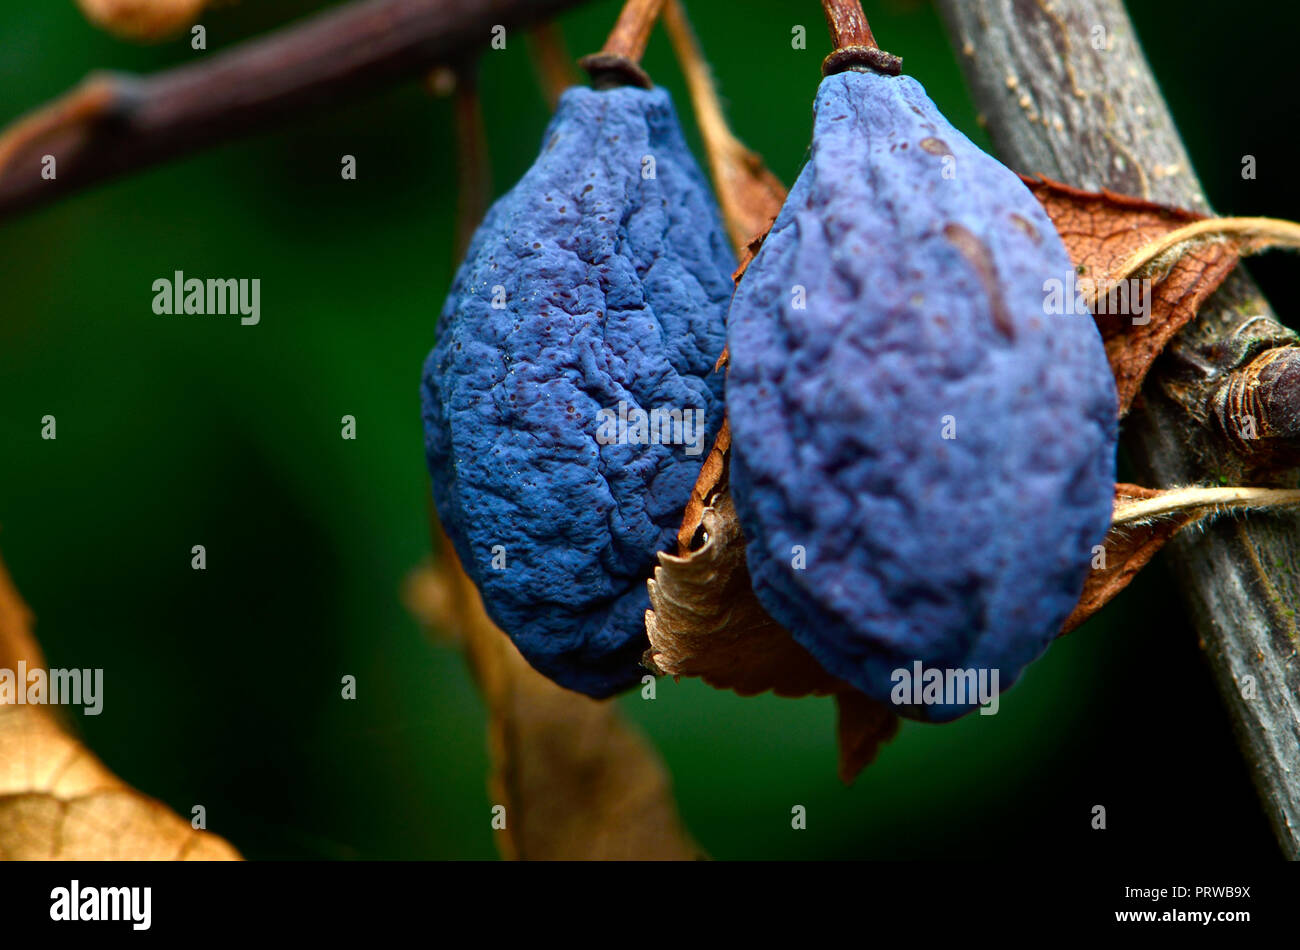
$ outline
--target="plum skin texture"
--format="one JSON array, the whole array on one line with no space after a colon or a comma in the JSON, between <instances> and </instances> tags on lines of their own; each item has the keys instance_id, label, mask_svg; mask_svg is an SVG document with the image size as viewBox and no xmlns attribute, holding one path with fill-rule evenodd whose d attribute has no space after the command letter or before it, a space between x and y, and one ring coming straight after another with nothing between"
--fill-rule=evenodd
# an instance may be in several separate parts
<instances>
[{"instance_id":1,"label":"plum skin texture","mask_svg":"<svg viewBox=\"0 0 1300 950\"><path fill-rule=\"evenodd\" d=\"M713 370L725 342L725 318L735 260L710 189L683 139L669 96L664 90L574 88L564 93L533 167L489 211L472 241L440 316L437 341L425 364L422 391L426 454L437 513L490 616L534 667L561 685L600 699L628 688L644 676L646 587L657 553L670 547L704 457L679 444L599 444L598 412L620 406L702 411L709 437L721 427L723 376Z\"/></svg>"},{"instance_id":2,"label":"plum skin texture","mask_svg":"<svg viewBox=\"0 0 1300 950\"><path fill-rule=\"evenodd\" d=\"M890 696L898 668L997 669L1004 690L1048 646L1075 605L1112 513L1117 432L1117 393L1098 331L1089 316L1045 313L1045 281L1072 279L1073 265L1051 221L1021 181L950 125L914 79L847 71L824 79L817 94L812 152L770 233L741 281L729 313L727 403L732 432L731 489L743 530L753 587L760 602L828 671L908 717L945 722L976 708L970 702L898 707ZM806 293L805 309L797 309L797 287ZM800 547L807 566L793 565Z\"/></svg>"}]
</instances>

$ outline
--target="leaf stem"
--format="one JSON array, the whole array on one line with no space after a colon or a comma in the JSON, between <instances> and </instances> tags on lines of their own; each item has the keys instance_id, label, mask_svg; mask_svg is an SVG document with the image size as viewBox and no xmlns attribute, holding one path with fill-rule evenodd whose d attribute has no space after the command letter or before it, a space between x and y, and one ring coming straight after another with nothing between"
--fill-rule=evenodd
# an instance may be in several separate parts
<instances>
[{"instance_id":1,"label":"leaf stem","mask_svg":"<svg viewBox=\"0 0 1300 950\"><path fill-rule=\"evenodd\" d=\"M1120 501L1115 504L1112 525L1117 526L1204 508L1225 507L1236 510L1300 505L1300 490L1230 486L1217 488L1191 487L1164 491L1150 498Z\"/></svg>"},{"instance_id":2,"label":"leaf stem","mask_svg":"<svg viewBox=\"0 0 1300 950\"><path fill-rule=\"evenodd\" d=\"M667 0L663 15L663 21L689 90L725 224L738 255L757 237L767 231L785 199L786 189L764 165L760 157L745 146L732 132L726 120L708 63L680 0Z\"/></svg>"}]
</instances>

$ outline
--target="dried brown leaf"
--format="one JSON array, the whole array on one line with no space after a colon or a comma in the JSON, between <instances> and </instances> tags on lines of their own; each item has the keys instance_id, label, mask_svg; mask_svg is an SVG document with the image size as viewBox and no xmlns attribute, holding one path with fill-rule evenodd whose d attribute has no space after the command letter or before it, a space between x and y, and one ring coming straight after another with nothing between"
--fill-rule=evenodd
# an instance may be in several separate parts
<instances>
[{"instance_id":1,"label":"dried brown leaf","mask_svg":"<svg viewBox=\"0 0 1300 950\"><path fill-rule=\"evenodd\" d=\"M0 858L86 860L115 859L237 860L240 856L225 840L205 831L199 831L160 802L139 793L114 776L89 750L68 734L45 705L0 705ZM20 661L33 668L44 664L31 631L31 616L0 562L0 668L15 670Z\"/></svg>"},{"instance_id":2,"label":"dried brown leaf","mask_svg":"<svg viewBox=\"0 0 1300 950\"><path fill-rule=\"evenodd\" d=\"M1062 627L1061 635L1071 632L1104 606L1129 584L1136 575L1171 537L1193 520L1194 514L1189 513L1142 525L1112 527L1104 540L1104 566L1092 570L1087 578L1079 602ZM1133 498L1150 498L1160 495L1159 491L1125 483L1116 483L1116 505Z\"/></svg>"},{"instance_id":3,"label":"dried brown leaf","mask_svg":"<svg viewBox=\"0 0 1300 950\"><path fill-rule=\"evenodd\" d=\"M43 666L44 660L32 631L33 617L30 610L14 586L2 560L0 560L0 668L14 669L20 661L31 667Z\"/></svg>"},{"instance_id":4,"label":"dried brown leaf","mask_svg":"<svg viewBox=\"0 0 1300 950\"><path fill-rule=\"evenodd\" d=\"M879 746L894 736L899 723L896 714L825 671L807 650L763 610L753 592L745 561L744 540L729 492L724 488L716 491L700 515L701 544L679 556L661 553L653 579L648 582L652 609L646 613L646 630L651 644L646 663L668 676L698 676L711 686L750 696L770 691L780 696L836 695L839 711L840 775L848 782L874 758Z\"/></svg>"},{"instance_id":5,"label":"dried brown leaf","mask_svg":"<svg viewBox=\"0 0 1300 950\"><path fill-rule=\"evenodd\" d=\"M786 188L765 166L760 157L736 138L727 124L709 67L681 3L676 0L668 0L663 13L663 21L682 69L691 96L725 225L738 254L753 241L766 234L785 200Z\"/></svg>"},{"instance_id":6,"label":"dried brown leaf","mask_svg":"<svg viewBox=\"0 0 1300 950\"><path fill-rule=\"evenodd\" d=\"M646 627L651 646L646 658L658 671L671 676L697 676L718 689L729 689L746 696L771 691L781 696L829 695L849 688L824 670L791 635L764 611L753 594L744 556L744 541L729 492L722 491L703 512L701 522L704 538L703 545L681 557L660 552L653 579L648 582L652 609L646 614Z\"/></svg>"},{"instance_id":7,"label":"dried brown leaf","mask_svg":"<svg viewBox=\"0 0 1300 950\"><path fill-rule=\"evenodd\" d=\"M681 527L677 536L678 554L683 557L694 547L696 535L701 525L704 511L725 480L727 469L727 460L731 442L729 420L725 419L710 452L706 458L686 506ZM725 351L722 360L726 357Z\"/></svg>"},{"instance_id":8,"label":"dried brown leaf","mask_svg":"<svg viewBox=\"0 0 1300 950\"><path fill-rule=\"evenodd\" d=\"M1025 182L1042 204L1061 236L1081 278L1101 284L1118 279L1126 263L1145 247L1186 225L1205 220L1205 215L1107 191L1089 193L1046 178L1025 178ZM1221 242L1187 245L1163 275L1152 275L1153 290L1149 323L1135 325L1128 314L1095 315L1119 391L1121 416L1128 412L1153 361L1182 326L1193 317L1203 302L1221 283L1237 264L1239 257L1231 244Z\"/></svg>"},{"instance_id":9,"label":"dried brown leaf","mask_svg":"<svg viewBox=\"0 0 1300 950\"><path fill-rule=\"evenodd\" d=\"M1104 540L1105 555L1102 567L1094 569L1087 578L1079 603L1063 625L1061 635L1071 632L1122 591L1170 538L1188 526L1220 514L1300 504L1300 491L1246 487L1150 489L1126 483L1116 483L1113 525Z\"/></svg>"},{"instance_id":10,"label":"dried brown leaf","mask_svg":"<svg viewBox=\"0 0 1300 950\"><path fill-rule=\"evenodd\" d=\"M837 713L837 733L839 745L839 777L846 784L851 783L864 768L875 760L881 747L895 737L901 724L900 718L886 706L855 690L836 693Z\"/></svg>"},{"instance_id":11,"label":"dried brown leaf","mask_svg":"<svg viewBox=\"0 0 1300 950\"><path fill-rule=\"evenodd\" d=\"M680 0L667 0L662 17L689 89L709 161L713 181L732 242L742 260L733 275L733 282L738 283L763 242L788 194L782 182L766 169L761 159L734 136L726 120L711 72ZM725 420L689 497L678 536L678 554L685 557L694 545L705 507L725 483L731 439L729 421ZM730 356L725 347L715 366L715 372L723 370Z\"/></svg>"},{"instance_id":12,"label":"dried brown leaf","mask_svg":"<svg viewBox=\"0 0 1300 950\"><path fill-rule=\"evenodd\" d=\"M443 538L443 566L419 568L408 580L406 602L430 626L454 630L465 650L489 711L489 741L494 768L489 785L493 805L505 805L506 828L495 832L500 853L508 859L555 860L686 860L705 857L681 824L666 771L656 753L622 717L613 701L597 701L558 686L532 668L505 635L487 616L478 593Z\"/></svg>"}]
</instances>

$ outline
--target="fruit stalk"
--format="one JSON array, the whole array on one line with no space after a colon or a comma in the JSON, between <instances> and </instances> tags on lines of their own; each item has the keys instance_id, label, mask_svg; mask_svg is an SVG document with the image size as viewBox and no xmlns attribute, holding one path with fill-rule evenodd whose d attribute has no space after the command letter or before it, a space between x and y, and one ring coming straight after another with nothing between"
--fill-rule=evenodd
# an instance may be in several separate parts
<instances>
[{"instance_id":1,"label":"fruit stalk","mask_svg":"<svg viewBox=\"0 0 1300 950\"><path fill-rule=\"evenodd\" d=\"M829 75L853 68L866 69L889 75L898 75L901 71L902 59L879 48L859 0L823 0L822 5L835 50L823 61L823 75Z\"/></svg>"},{"instance_id":2,"label":"fruit stalk","mask_svg":"<svg viewBox=\"0 0 1300 950\"><path fill-rule=\"evenodd\" d=\"M653 83L640 65L651 31L663 8L664 0L627 0L601 51L584 57L579 63L591 76L593 87L599 89L622 85L632 85L650 89Z\"/></svg>"}]
</instances>

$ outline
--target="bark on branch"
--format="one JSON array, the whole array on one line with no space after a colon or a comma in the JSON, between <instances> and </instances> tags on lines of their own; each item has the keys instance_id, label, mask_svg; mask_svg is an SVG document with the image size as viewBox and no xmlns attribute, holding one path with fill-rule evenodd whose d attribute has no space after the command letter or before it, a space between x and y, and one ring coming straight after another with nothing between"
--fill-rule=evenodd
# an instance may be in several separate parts
<instances>
[{"instance_id":1,"label":"bark on branch","mask_svg":"<svg viewBox=\"0 0 1300 950\"><path fill-rule=\"evenodd\" d=\"M1017 170L1049 176L1092 191L1104 188L1204 211L1210 210L1121 0L936 0L999 155ZM1300 601L1300 515L1278 512L1220 521L1202 533L1182 532L1167 549L1266 811L1286 857L1300 859L1300 664L1294 608ZM1295 485L1296 472L1277 468L1278 457L1266 447L1235 439L1243 380L1258 378L1267 364L1289 366L1287 386L1273 385L1274 413L1294 422L1300 352L1295 333L1279 324L1251 279L1239 268L1171 344L1142 390L1145 404L1126 419L1125 446L1149 485L1164 486L1214 482Z\"/></svg>"},{"instance_id":2,"label":"bark on branch","mask_svg":"<svg viewBox=\"0 0 1300 950\"><path fill-rule=\"evenodd\" d=\"M552 17L585 0L365 0L334 9L187 65L146 77L109 73L93 74L67 95L14 124L0 138L0 218L41 204L109 177L140 169L267 126L277 120L371 90L386 83L419 76L435 66L462 58L489 44L494 26L521 28L517 42L524 42L522 28ZM55 156L56 178L42 176L45 155Z\"/></svg>"}]
</instances>

